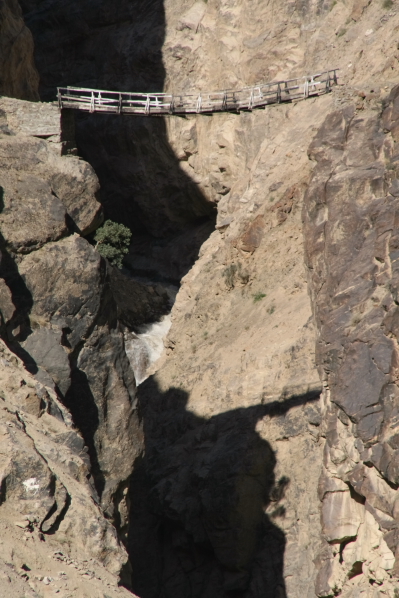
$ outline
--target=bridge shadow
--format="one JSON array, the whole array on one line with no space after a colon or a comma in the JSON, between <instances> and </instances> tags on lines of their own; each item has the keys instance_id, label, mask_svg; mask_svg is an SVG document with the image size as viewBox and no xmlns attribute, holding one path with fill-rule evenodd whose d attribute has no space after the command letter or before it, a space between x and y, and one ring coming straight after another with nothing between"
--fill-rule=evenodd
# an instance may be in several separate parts
<instances>
[{"instance_id":1,"label":"bridge shadow","mask_svg":"<svg viewBox=\"0 0 399 598\"><path fill-rule=\"evenodd\" d=\"M8 250L6 240L0 231L0 278L5 282L0 282L0 336L7 345L23 362L28 371L33 374L38 373L38 368L34 360L28 352L24 350L20 343L24 341L32 332L30 321L30 313L33 306L33 297L18 269L18 266L13 256ZM4 209L4 188L0 185L0 214Z\"/></svg>"},{"instance_id":2,"label":"bridge shadow","mask_svg":"<svg viewBox=\"0 0 399 598\"><path fill-rule=\"evenodd\" d=\"M133 572L132 590L143 598L285 598L284 567L285 534L274 521L274 517L284 516L284 507L279 504L289 483L288 477L275 478L276 456L269 443L256 432L256 423L267 415L271 417L282 416L293 408L318 399L318 392L253 407L236 409L205 419L187 410L188 393L175 387L161 393L154 379L150 378L139 387L139 409L144 428L145 450L137 462L130 486L131 514L128 546Z\"/></svg>"},{"instance_id":3,"label":"bridge shadow","mask_svg":"<svg viewBox=\"0 0 399 598\"><path fill-rule=\"evenodd\" d=\"M132 270L143 273L142 264L151 262L153 268L175 282L185 274L197 257L199 248L213 230L216 216L215 207L202 193L196 183L185 173L169 143L165 118L76 113L76 138L79 154L93 166L100 180L100 200L103 204L105 217L127 225L134 233L133 239L140 238L140 247L133 243L129 264ZM43 8L38 0L21 0L25 21L33 33L35 44L35 61L40 74L40 94L42 99L53 102L56 97L56 87L69 85L118 91L159 92L163 90L166 75L162 57L166 23L163 0L99 0L94 11L92 0L71 0L67 3L49 2L47 8ZM169 253L173 253L172 245L180 244L180 254L184 264L171 273L168 268ZM194 233L182 239L181 232L190 230ZM190 263L185 259L189 253Z\"/></svg>"}]
</instances>

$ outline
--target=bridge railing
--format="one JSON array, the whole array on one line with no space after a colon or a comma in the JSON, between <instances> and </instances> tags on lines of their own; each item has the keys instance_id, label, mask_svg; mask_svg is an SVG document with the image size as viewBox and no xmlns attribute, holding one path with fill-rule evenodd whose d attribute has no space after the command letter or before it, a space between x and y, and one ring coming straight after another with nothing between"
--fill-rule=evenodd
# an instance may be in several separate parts
<instances>
[{"instance_id":1,"label":"bridge railing","mask_svg":"<svg viewBox=\"0 0 399 598\"><path fill-rule=\"evenodd\" d=\"M313 75L282 81L275 82L244 88L240 90L226 90L218 92L202 92L198 94L137 93L108 91L74 87L58 88L58 101L60 109L77 109L90 112L121 113L143 115L153 115L199 113L209 113L223 111L231 111L250 110L270 104L290 101L328 92L337 81L338 68Z\"/></svg>"}]
</instances>

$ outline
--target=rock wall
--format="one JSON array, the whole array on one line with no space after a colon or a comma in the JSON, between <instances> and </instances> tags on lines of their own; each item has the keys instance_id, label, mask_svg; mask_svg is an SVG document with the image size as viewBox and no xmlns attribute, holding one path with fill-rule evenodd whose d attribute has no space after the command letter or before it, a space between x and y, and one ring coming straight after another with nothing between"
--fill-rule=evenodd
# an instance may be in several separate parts
<instances>
[{"instance_id":1,"label":"rock wall","mask_svg":"<svg viewBox=\"0 0 399 598\"><path fill-rule=\"evenodd\" d=\"M130 548L135 592L144 597L156 597L162 590L166 596L285 596L313 596L316 573L313 563L319 548L321 534L317 488L323 445L319 430L321 385L314 364L314 331L303 262L301 206L312 164L301 149L314 135L307 124L315 113L315 101L293 108L277 108L270 119L268 143L257 156L257 169L235 212L220 220L218 228L201 248L201 256L184 280L172 312L172 326L167 342L167 351L154 377L140 385L138 395L143 417L146 448L142 466L134 472L131 489L132 503ZM291 151L298 156L294 166L281 177L280 163L292 138L298 140ZM271 159L273 141L278 135L282 149ZM331 95L317 100L327 111L333 102ZM144 537L153 539L146 552L140 551ZM258 115L243 115L248 127ZM316 114L315 124L322 124L322 116Z\"/></svg>"},{"instance_id":2,"label":"rock wall","mask_svg":"<svg viewBox=\"0 0 399 598\"><path fill-rule=\"evenodd\" d=\"M96 198L98 191L98 180L91 166L74 156L62 157L65 147L62 137L60 115L56 106L5 99L0 101L3 118L0 140L2 163L0 168L1 198L1 335L36 377L54 388L71 411L89 449L96 487L108 516L117 519L123 528L127 523L117 511L113 501L120 502L121 486L128 480L138 445L134 409L135 381L124 347L123 325L133 328L144 322L151 322L168 309L168 298L163 292L126 278L108 265L83 236L92 232L103 221L102 209Z\"/></svg>"},{"instance_id":3,"label":"rock wall","mask_svg":"<svg viewBox=\"0 0 399 598\"><path fill-rule=\"evenodd\" d=\"M3 296L2 306L3 328L7 339L33 373L37 373L42 380L50 384L49 374L65 401L77 401L83 410L93 409L95 415L103 402L97 421L93 418L84 434L94 460L103 463L103 457L98 455L93 436L98 427L104 424L104 407L103 386L91 392L90 377L99 381L94 347L103 345L102 352L116 350L115 365L111 364L102 372L106 380L114 376L114 384L121 394L118 402L127 414L131 412L134 393L134 382L123 353L123 338L116 328L116 310L110 297L104 263L88 242L76 234L69 234L75 230L84 233L90 232L101 220L101 207L94 197L98 187L97 179L91 167L75 158L61 158L54 152L52 144L38 138L16 134L9 128L1 138L2 166L2 211L1 215ZM92 355L89 363L84 358L88 351ZM94 474L100 477L104 465ZM109 445L102 450L112 450ZM86 396L82 395L86 387Z\"/></svg>"},{"instance_id":4,"label":"rock wall","mask_svg":"<svg viewBox=\"0 0 399 598\"><path fill-rule=\"evenodd\" d=\"M304 213L307 263L317 326L317 362L324 386L323 425L326 442L319 488L323 532L325 543L318 558L319 573L316 589L318 596L351 595L351 585L370 593L370 583L392 597L397 586L399 546L397 504L399 483L397 445L397 333L395 323L397 310L395 261L397 248L396 215L399 184L397 177L397 159L399 88L395 87L388 98L356 107L351 105L328 116L309 149L309 157L317 163L306 196Z\"/></svg>"},{"instance_id":5,"label":"rock wall","mask_svg":"<svg viewBox=\"0 0 399 598\"><path fill-rule=\"evenodd\" d=\"M45 386L27 372L21 361L0 340L1 380L0 413L0 527L1 531L0 550L0 592L2 596L38 598L53 592L60 596L100 596L103 588L107 586L107 595L113 598L133 595L126 590L117 588L120 571L127 565L127 554L118 541L116 530L104 517L90 474L90 464L83 438L73 425L71 417L51 388Z\"/></svg>"}]
</instances>

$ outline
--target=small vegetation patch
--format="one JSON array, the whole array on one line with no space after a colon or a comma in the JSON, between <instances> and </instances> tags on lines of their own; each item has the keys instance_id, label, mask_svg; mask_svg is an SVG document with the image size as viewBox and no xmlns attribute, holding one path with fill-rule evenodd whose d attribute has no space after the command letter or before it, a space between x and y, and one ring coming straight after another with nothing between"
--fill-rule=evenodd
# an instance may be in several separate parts
<instances>
[{"instance_id":1,"label":"small vegetation patch","mask_svg":"<svg viewBox=\"0 0 399 598\"><path fill-rule=\"evenodd\" d=\"M341 37L346 34L347 30L346 28L340 28L337 33L337 37Z\"/></svg>"},{"instance_id":2,"label":"small vegetation patch","mask_svg":"<svg viewBox=\"0 0 399 598\"><path fill-rule=\"evenodd\" d=\"M121 224L116 223L110 220L107 220L102 227L97 230L94 238L96 242L96 250L113 265L120 269L122 268L122 262L124 255L128 253L132 233L129 228Z\"/></svg>"},{"instance_id":3,"label":"small vegetation patch","mask_svg":"<svg viewBox=\"0 0 399 598\"><path fill-rule=\"evenodd\" d=\"M391 9L392 8L394 4L393 0L383 0L383 8L387 10Z\"/></svg>"},{"instance_id":4,"label":"small vegetation patch","mask_svg":"<svg viewBox=\"0 0 399 598\"><path fill-rule=\"evenodd\" d=\"M267 309L267 312L270 314L268 315L272 315L275 311L276 307L275 309L275 305L272 305L271 307Z\"/></svg>"},{"instance_id":5,"label":"small vegetation patch","mask_svg":"<svg viewBox=\"0 0 399 598\"><path fill-rule=\"evenodd\" d=\"M237 269L237 268L236 264L231 264L225 268L223 272L223 276L225 279L226 284L229 288L233 288L234 286L235 277Z\"/></svg>"},{"instance_id":6,"label":"small vegetation patch","mask_svg":"<svg viewBox=\"0 0 399 598\"><path fill-rule=\"evenodd\" d=\"M256 303L260 301L267 296L266 295L266 294L260 292L253 295L253 299L254 303Z\"/></svg>"},{"instance_id":7,"label":"small vegetation patch","mask_svg":"<svg viewBox=\"0 0 399 598\"><path fill-rule=\"evenodd\" d=\"M236 283L238 282L244 285L248 282L249 278L249 274L246 270L242 268L241 262L236 263L238 264L233 263L225 268L222 274L225 280L226 285L230 290L234 288Z\"/></svg>"}]
</instances>

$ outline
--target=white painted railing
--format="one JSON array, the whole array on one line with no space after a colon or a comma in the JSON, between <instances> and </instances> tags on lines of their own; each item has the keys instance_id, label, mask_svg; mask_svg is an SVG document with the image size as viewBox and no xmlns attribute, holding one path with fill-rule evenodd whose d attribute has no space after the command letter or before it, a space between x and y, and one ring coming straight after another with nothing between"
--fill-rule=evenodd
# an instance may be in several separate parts
<instances>
[{"instance_id":1,"label":"white painted railing","mask_svg":"<svg viewBox=\"0 0 399 598\"><path fill-rule=\"evenodd\" d=\"M333 85L337 83L337 68L317 74L294 79L263 84L238 90L226 90L218 92L203 92L195 94L139 93L119 92L72 87L58 88L58 101L60 109L76 109L90 112L117 113L151 116L173 114L206 113L229 111L251 110L271 104L296 100L328 93Z\"/></svg>"}]
</instances>

